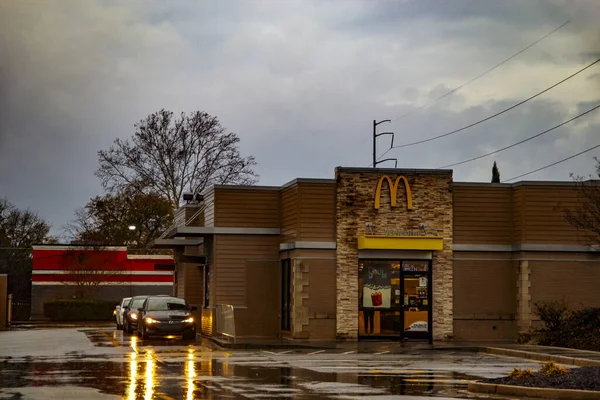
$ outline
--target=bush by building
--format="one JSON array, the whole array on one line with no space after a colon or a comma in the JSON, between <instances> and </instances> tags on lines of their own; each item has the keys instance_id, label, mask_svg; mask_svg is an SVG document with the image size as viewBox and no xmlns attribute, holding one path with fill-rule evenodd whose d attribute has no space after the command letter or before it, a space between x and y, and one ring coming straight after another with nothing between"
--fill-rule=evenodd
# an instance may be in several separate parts
<instances>
[{"instance_id":1,"label":"bush by building","mask_svg":"<svg viewBox=\"0 0 600 400\"><path fill-rule=\"evenodd\" d=\"M44 312L44 316L53 321L109 321L114 318L113 311L118 301L104 301L82 300L56 300L45 302L43 306Z\"/></svg>"},{"instance_id":2,"label":"bush by building","mask_svg":"<svg viewBox=\"0 0 600 400\"><path fill-rule=\"evenodd\" d=\"M600 308L586 308L579 310L570 310L564 301L555 301L553 302L541 302L535 304L535 312L540 318L542 326L538 331L539 344L543 345L563 347L586 350L600 351Z\"/></svg>"}]
</instances>

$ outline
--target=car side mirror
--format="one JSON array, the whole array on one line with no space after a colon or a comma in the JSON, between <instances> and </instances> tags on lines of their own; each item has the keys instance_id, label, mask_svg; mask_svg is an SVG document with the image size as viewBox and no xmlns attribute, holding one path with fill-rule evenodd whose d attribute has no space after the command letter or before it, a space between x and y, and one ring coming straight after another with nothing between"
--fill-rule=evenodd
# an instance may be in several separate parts
<instances>
[{"instance_id":1,"label":"car side mirror","mask_svg":"<svg viewBox=\"0 0 600 400\"><path fill-rule=\"evenodd\" d=\"M124 306L123 309L125 310L129 310L129 307L128 306Z\"/></svg>"},{"instance_id":2,"label":"car side mirror","mask_svg":"<svg viewBox=\"0 0 600 400\"><path fill-rule=\"evenodd\" d=\"M137 308L138 312L142 312L143 310L143 308L138 308L138 310Z\"/></svg>"},{"instance_id":3,"label":"car side mirror","mask_svg":"<svg viewBox=\"0 0 600 400\"><path fill-rule=\"evenodd\" d=\"M191 306L190 309L192 311L197 311L198 307L197 309L197 306Z\"/></svg>"}]
</instances>

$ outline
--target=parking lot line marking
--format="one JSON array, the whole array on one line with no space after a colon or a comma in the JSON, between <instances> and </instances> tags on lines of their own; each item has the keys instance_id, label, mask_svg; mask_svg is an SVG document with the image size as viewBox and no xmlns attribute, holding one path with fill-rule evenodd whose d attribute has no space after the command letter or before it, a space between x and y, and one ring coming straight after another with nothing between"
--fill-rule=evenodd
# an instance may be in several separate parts
<instances>
[{"instance_id":1,"label":"parking lot line marking","mask_svg":"<svg viewBox=\"0 0 600 400\"><path fill-rule=\"evenodd\" d=\"M354 350L350 351L349 351L342 353L344 355L356 353L356 351Z\"/></svg>"},{"instance_id":2,"label":"parking lot line marking","mask_svg":"<svg viewBox=\"0 0 600 400\"><path fill-rule=\"evenodd\" d=\"M286 354L292 352L292 350L288 350L286 351L285 351L277 353L278 354L283 355L281 354Z\"/></svg>"},{"instance_id":3,"label":"parking lot line marking","mask_svg":"<svg viewBox=\"0 0 600 400\"><path fill-rule=\"evenodd\" d=\"M263 349L263 352L269 354L274 355L278 354L277 353L269 351L264 351Z\"/></svg>"},{"instance_id":4,"label":"parking lot line marking","mask_svg":"<svg viewBox=\"0 0 600 400\"><path fill-rule=\"evenodd\" d=\"M104 336L112 343L114 347L120 347L120 344L110 335L107 332L103 331L95 331L100 333Z\"/></svg>"},{"instance_id":5,"label":"parking lot line marking","mask_svg":"<svg viewBox=\"0 0 600 400\"><path fill-rule=\"evenodd\" d=\"M324 350L320 350L313 352L307 354L311 355L323 353L326 351Z\"/></svg>"},{"instance_id":6,"label":"parking lot line marking","mask_svg":"<svg viewBox=\"0 0 600 400\"><path fill-rule=\"evenodd\" d=\"M375 355L380 355L390 353L390 351L385 351L381 352L375 353Z\"/></svg>"}]
</instances>

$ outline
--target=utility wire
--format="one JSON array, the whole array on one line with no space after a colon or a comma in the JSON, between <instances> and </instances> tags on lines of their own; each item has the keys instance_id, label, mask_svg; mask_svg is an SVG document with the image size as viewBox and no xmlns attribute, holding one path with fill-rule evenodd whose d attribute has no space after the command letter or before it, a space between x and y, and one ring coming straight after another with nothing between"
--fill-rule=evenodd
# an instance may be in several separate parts
<instances>
[{"instance_id":1,"label":"utility wire","mask_svg":"<svg viewBox=\"0 0 600 400\"><path fill-rule=\"evenodd\" d=\"M545 169L556 165L571 159L600 147L600 144L597 145L592 147L588 149L561 160L529 172L504 180L503 183L506 182L528 175L538 172Z\"/></svg>"},{"instance_id":2,"label":"utility wire","mask_svg":"<svg viewBox=\"0 0 600 400\"><path fill-rule=\"evenodd\" d=\"M440 169L451 167L464 164L470 162L498 153L539 137L556 129L563 126L600 108L600 104L592 108L560 124L553 127L542 132L520 141L505 147L476 157L440 167Z\"/></svg>"},{"instance_id":3,"label":"utility wire","mask_svg":"<svg viewBox=\"0 0 600 400\"><path fill-rule=\"evenodd\" d=\"M465 130L494 118L524 104L533 99L543 94L565 82L579 74L587 69L600 62L600 58L590 64L542 91L516 104L490 116L478 121L458 129L427 139L391 147L378 158L379 160L394 148L402 148L420 144L443 138Z\"/></svg>"},{"instance_id":4,"label":"utility wire","mask_svg":"<svg viewBox=\"0 0 600 400\"><path fill-rule=\"evenodd\" d=\"M436 98L427 103L401 115L390 122L392 123L409 115L425 108L450 95L454 93L480 78L496 69L519 55L540 42L546 38L562 28L572 21L570 19L565 22L559 26L537 40L521 50L477 76L459 86Z\"/></svg>"}]
</instances>

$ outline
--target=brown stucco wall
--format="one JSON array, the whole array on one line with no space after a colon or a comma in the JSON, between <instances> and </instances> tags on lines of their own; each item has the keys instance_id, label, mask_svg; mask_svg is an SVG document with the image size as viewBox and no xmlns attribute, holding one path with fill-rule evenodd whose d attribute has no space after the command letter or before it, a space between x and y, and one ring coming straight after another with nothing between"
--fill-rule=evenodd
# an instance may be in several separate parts
<instances>
[{"instance_id":1,"label":"brown stucco wall","mask_svg":"<svg viewBox=\"0 0 600 400\"><path fill-rule=\"evenodd\" d=\"M337 289L336 328L337 338L356 339L358 335L358 255L357 236L371 234L364 223L372 222L374 234L383 234L384 229L418 230L421 222L426 223L428 232L437 232L444 240L443 250L433 252L433 275L432 305L433 313L433 333L434 341L453 337L453 291L452 246L453 240L452 175L451 171L433 170L363 169L337 168L336 173L337 186L336 197ZM412 192L413 210L406 210L406 193L402 184L398 188L397 207L390 207L390 192L386 183L381 194L381 208L374 209L376 187L379 180L384 174L394 180L401 175L407 178Z\"/></svg>"},{"instance_id":2,"label":"brown stucco wall","mask_svg":"<svg viewBox=\"0 0 600 400\"><path fill-rule=\"evenodd\" d=\"M517 336L516 315L517 292L516 261L512 261L509 253L498 255L495 259L488 253L463 253L454 251L454 330L455 340L515 340Z\"/></svg>"}]
</instances>

